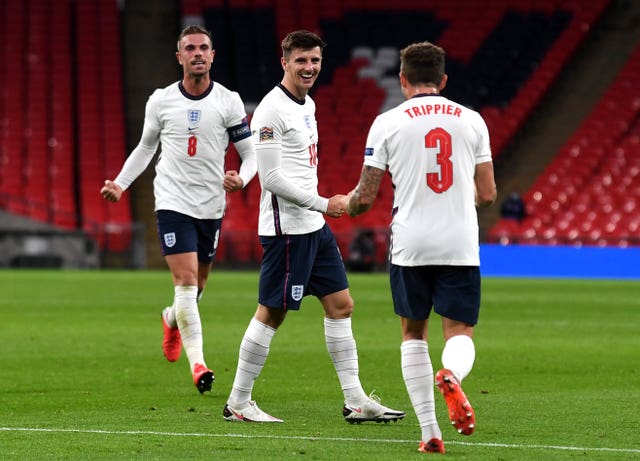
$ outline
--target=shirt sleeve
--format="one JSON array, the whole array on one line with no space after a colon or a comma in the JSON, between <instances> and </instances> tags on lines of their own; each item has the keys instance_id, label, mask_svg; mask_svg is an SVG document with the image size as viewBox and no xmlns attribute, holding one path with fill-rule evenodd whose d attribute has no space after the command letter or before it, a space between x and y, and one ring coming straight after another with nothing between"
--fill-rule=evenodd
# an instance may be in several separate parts
<instances>
[{"instance_id":1,"label":"shirt sleeve","mask_svg":"<svg viewBox=\"0 0 640 461\"><path fill-rule=\"evenodd\" d=\"M237 92L230 92L229 96L228 113L226 117L227 127L227 131L229 134L230 140L234 143L250 137L251 133L247 117L242 100Z\"/></svg>"},{"instance_id":2,"label":"shirt sleeve","mask_svg":"<svg viewBox=\"0 0 640 461\"><path fill-rule=\"evenodd\" d=\"M484 163L492 161L492 154L490 144L490 139L487 124L478 112L477 117L476 125L479 138L478 143L478 147L476 152L475 159L476 164Z\"/></svg>"},{"instance_id":3,"label":"shirt sleeve","mask_svg":"<svg viewBox=\"0 0 640 461\"><path fill-rule=\"evenodd\" d=\"M252 138L245 138L241 140L234 142L234 144L242 161L238 174L243 181L243 188L253 179L257 171L257 160Z\"/></svg>"},{"instance_id":4,"label":"shirt sleeve","mask_svg":"<svg viewBox=\"0 0 640 461\"><path fill-rule=\"evenodd\" d=\"M160 124L158 116L158 100L156 91L148 100L145 111L145 119L141 138L138 144L133 150L125 162L120 172L114 181L123 191L127 189L148 166L156 152L159 144L160 130Z\"/></svg>"},{"instance_id":5,"label":"shirt sleeve","mask_svg":"<svg viewBox=\"0 0 640 461\"><path fill-rule=\"evenodd\" d=\"M388 162L388 158L385 141L385 135L384 126L382 118L379 115L374 121L369 131L364 152L364 165L371 166L382 170L386 170Z\"/></svg>"},{"instance_id":6,"label":"shirt sleeve","mask_svg":"<svg viewBox=\"0 0 640 461\"><path fill-rule=\"evenodd\" d=\"M295 185L285 177L281 167L281 149L275 145L267 147L265 146L260 149L258 157L258 171L261 181L261 186L273 194L278 196L303 208L309 209L313 211L318 211L323 213L327 211L329 200L315 193L307 191Z\"/></svg>"}]
</instances>

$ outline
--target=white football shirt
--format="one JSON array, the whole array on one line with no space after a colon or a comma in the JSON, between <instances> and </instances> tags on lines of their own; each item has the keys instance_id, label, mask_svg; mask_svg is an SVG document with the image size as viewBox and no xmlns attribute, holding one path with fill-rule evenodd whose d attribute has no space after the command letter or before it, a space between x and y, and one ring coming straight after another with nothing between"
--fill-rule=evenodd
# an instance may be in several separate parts
<instances>
[{"instance_id":1,"label":"white football shirt","mask_svg":"<svg viewBox=\"0 0 640 461\"><path fill-rule=\"evenodd\" d=\"M281 170L287 181L301 190L317 195L318 178L317 173L317 149L318 135L314 101L307 95L304 101L297 99L282 86L278 85L265 96L255 110L251 122L251 129L255 147L259 171L261 171L261 150L277 148L281 153ZM319 230L325 223L322 213L305 208L274 194L265 188L261 177L262 190L260 202L259 235L270 236L288 234L305 234Z\"/></svg>"},{"instance_id":2,"label":"white football shirt","mask_svg":"<svg viewBox=\"0 0 640 461\"><path fill-rule=\"evenodd\" d=\"M228 89L217 82L212 82L209 90L198 96L192 96L185 91L180 81L165 88L155 90L147 102L142 138L140 144L130 157L134 157L138 151L143 151L139 156L144 156L144 169L161 143L161 150L156 166L156 175L154 180L155 210L173 210L200 219L217 219L223 217L226 201L223 187L224 173L224 160L230 141L237 142L251 136L245 111L239 94ZM115 182L125 190L140 173L140 158L127 160ZM248 178L243 176L245 185L255 175L255 168Z\"/></svg>"},{"instance_id":3,"label":"white football shirt","mask_svg":"<svg viewBox=\"0 0 640 461\"><path fill-rule=\"evenodd\" d=\"M479 232L475 199L475 169L477 164L492 161L488 130L480 114L439 95L427 94L414 97L377 117L371 127L367 139L364 164L389 171L394 187L394 214L391 225L391 263L402 266L437 265L456 265L479 266Z\"/></svg>"}]
</instances>

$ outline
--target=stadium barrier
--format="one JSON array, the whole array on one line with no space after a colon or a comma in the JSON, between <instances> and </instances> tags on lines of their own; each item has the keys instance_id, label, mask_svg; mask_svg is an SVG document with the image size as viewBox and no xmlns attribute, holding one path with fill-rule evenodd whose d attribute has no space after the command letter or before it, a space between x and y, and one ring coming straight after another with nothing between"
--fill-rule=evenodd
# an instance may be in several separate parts
<instances>
[{"instance_id":1,"label":"stadium barrier","mask_svg":"<svg viewBox=\"0 0 640 461\"><path fill-rule=\"evenodd\" d=\"M484 276L514 277L561 278L636 279L640 279L640 247L629 247L625 248L613 247L576 246L512 245L482 244L480 249L481 263L481 271Z\"/></svg>"}]
</instances>

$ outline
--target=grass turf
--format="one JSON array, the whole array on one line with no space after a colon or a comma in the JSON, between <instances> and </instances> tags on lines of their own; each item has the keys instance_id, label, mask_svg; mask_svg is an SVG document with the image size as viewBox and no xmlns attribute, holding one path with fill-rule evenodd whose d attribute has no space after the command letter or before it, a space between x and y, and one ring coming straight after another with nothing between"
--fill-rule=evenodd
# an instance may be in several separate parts
<instances>
[{"instance_id":1,"label":"grass turf","mask_svg":"<svg viewBox=\"0 0 640 461\"><path fill-rule=\"evenodd\" d=\"M221 459L380 459L424 459L415 449L421 433L404 387L399 362L400 326L392 310L386 274L349 276L356 305L353 327L359 350L361 378L366 391L375 390L387 405L408 412L401 423L349 425L341 417L342 394L324 343L321 306L314 298L305 298L301 312L291 312L272 343L269 360L252 393L263 409L285 420L284 424L254 425L225 422L220 415L234 376L239 343L256 306L257 273L214 271L200 306L207 362L217 373L213 392L201 397L192 384L185 355L176 363L169 363L162 357L160 311L173 297L169 272L71 271L0 271L0 339L0 458L5 459ZM490 460L640 459L638 402L640 395L639 365L640 283L629 281L490 279L483 280L483 305L476 333L477 362L463 386L477 414L477 431L470 437L459 436L448 423L443 399L436 393L437 412L447 451L445 459ZM435 370L440 366L442 339L438 316L433 316L429 341Z\"/></svg>"}]
</instances>

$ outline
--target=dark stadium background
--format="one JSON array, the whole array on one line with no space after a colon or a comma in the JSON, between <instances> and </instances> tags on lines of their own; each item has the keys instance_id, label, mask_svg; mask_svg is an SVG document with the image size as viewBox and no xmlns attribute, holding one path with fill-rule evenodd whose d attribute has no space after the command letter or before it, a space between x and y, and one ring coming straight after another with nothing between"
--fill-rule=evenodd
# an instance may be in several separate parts
<instances>
[{"instance_id":1,"label":"dark stadium background","mask_svg":"<svg viewBox=\"0 0 640 461\"><path fill-rule=\"evenodd\" d=\"M449 82L444 95L480 111L487 122L491 134L499 196L495 207L480 212L481 241L488 254L501 258L488 264L490 268L525 262L533 250L558 247L559 261L575 261L577 266L589 265L590 255L605 253L603 276L609 267L630 268L640 246L640 2L629 0L499 0L480 2L471 0L397 1L364 0L309 2L298 0L208 0L157 1L1 0L0 5L0 108L0 267L102 267L147 268L164 267L158 247L153 210L151 166L118 204L103 202L98 192L105 179L114 177L140 136L146 99L155 90L180 78L180 69L174 57L176 38L183 25L199 22L212 31L216 53L212 78L241 94L249 111L281 77L279 42L287 31L304 28L319 32L327 43L321 76L314 90L320 134L320 190L322 194L346 193L358 179L367 128L377 113L398 102L398 50L413 41L432 40L447 49ZM232 268L256 268L261 254L256 235L259 186L256 178L244 192L230 196L216 265ZM388 177L373 211L355 219L329 220L347 260L350 242L363 230L372 230L376 245L375 269L385 268L388 221L392 194ZM521 223L499 217L500 202L515 190L525 199L527 215ZM239 164L233 148L228 157L228 168Z\"/></svg>"}]
</instances>

